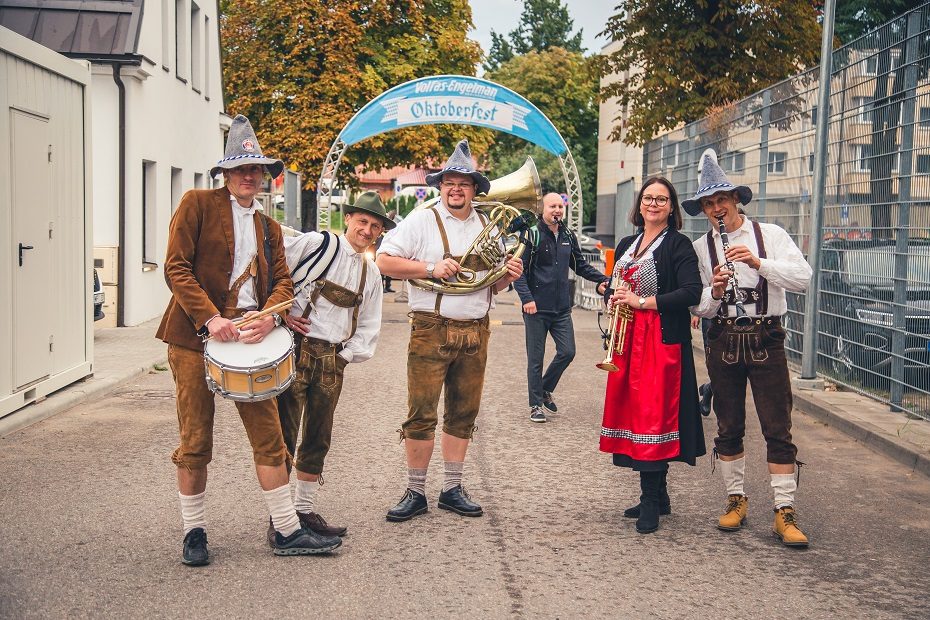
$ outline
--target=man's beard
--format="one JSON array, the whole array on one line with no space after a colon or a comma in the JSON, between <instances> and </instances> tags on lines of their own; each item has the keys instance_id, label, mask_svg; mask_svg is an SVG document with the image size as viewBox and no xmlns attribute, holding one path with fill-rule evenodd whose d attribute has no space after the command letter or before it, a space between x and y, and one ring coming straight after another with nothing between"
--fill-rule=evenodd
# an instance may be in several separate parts
<instances>
[{"instance_id":1,"label":"man's beard","mask_svg":"<svg viewBox=\"0 0 930 620\"><path fill-rule=\"evenodd\" d=\"M469 201L465 200L463 200L461 204L458 205L446 204L447 208L454 210L457 210L465 208L469 203Z\"/></svg>"}]
</instances>

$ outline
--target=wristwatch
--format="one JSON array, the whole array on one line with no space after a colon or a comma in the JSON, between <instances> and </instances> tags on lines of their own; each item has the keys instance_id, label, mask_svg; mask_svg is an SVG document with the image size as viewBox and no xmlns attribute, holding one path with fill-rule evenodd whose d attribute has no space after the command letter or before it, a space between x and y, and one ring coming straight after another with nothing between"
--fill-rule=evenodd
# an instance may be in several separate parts
<instances>
[{"instance_id":1,"label":"wristwatch","mask_svg":"<svg viewBox=\"0 0 930 620\"><path fill-rule=\"evenodd\" d=\"M645 297L641 297L639 300L639 305L640 309L643 309L646 302L647 301Z\"/></svg>"},{"instance_id":2,"label":"wristwatch","mask_svg":"<svg viewBox=\"0 0 930 620\"><path fill-rule=\"evenodd\" d=\"M428 278L433 278L433 273L435 268L435 264L433 262L429 262L426 266L426 270Z\"/></svg>"}]
</instances>

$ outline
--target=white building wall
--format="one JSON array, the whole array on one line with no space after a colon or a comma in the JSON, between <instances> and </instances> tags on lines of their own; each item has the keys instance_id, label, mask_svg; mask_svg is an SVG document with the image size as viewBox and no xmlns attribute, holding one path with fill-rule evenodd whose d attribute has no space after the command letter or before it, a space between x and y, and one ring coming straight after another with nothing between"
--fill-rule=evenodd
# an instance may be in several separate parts
<instances>
[{"instance_id":1,"label":"white building wall","mask_svg":"<svg viewBox=\"0 0 930 620\"><path fill-rule=\"evenodd\" d=\"M124 67L120 73L126 86L126 208L124 260L125 295L124 324L129 327L162 315L170 297L163 271L169 221L176 206L172 199L172 168L175 174L181 194L194 186L196 172L208 185L208 171L223 155L223 131L230 123L223 110L217 27L216 3L205 2L198 6L197 18L200 25L199 72L191 70L191 0L155 0L146 3L138 51L143 57L141 67ZM95 151L95 169L109 171L95 186L99 196L95 235L97 253L118 245L119 232L118 167L118 98L111 68L97 65L94 78L94 95L107 110L94 117L94 143L107 145L104 152ZM144 207L156 209L146 222L143 216L143 161L153 164L154 187L147 188L150 203ZM182 21L182 57L176 62L175 37L175 8L178 4L184 12ZM148 264L143 261L143 235L149 236L156 249ZM193 88L191 74L200 76L199 92ZM163 18L167 27L167 42L171 49L164 49ZM110 287L107 292L109 305L116 290ZM211 31L203 35L207 19Z\"/></svg>"},{"instance_id":2,"label":"white building wall","mask_svg":"<svg viewBox=\"0 0 930 620\"><path fill-rule=\"evenodd\" d=\"M626 119L627 115L615 97L601 103L599 107L599 131L597 177L597 233L613 234L615 219L627 217L630 205L620 205L620 213L615 213L615 200L618 183L632 179L637 191L642 180L642 148L624 142L622 138L613 142L609 137L615 126L622 123ZM621 79L628 79L630 71L623 75L612 75L601 78L601 87ZM602 48L601 54L607 55L619 49L621 42L611 42Z\"/></svg>"}]
</instances>

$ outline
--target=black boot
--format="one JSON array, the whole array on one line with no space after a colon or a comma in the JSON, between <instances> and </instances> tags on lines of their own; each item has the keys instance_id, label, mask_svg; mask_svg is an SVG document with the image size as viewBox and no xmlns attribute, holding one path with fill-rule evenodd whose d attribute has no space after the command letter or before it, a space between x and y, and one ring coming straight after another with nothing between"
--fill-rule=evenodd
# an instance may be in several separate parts
<instances>
[{"instance_id":1,"label":"black boot","mask_svg":"<svg viewBox=\"0 0 930 620\"><path fill-rule=\"evenodd\" d=\"M702 415L707 417L711 413L712 407L713 388L709 382L699 386L699 394L700 398L699 403L699 408Z\"/></svg>"},{"instance_id":2,"label":"black boot","mask_svg":"<svg viewBox=\"0 0 930 620\"><path fill-rule=\"evenodd\" d=\"M667 485L667 476L668 470L666 469L662 474L659 495L659 515L667 515L671 514L670 498L668 494ZM638 504L624 510L623 516L627 518L639 518L640 514L642 499L642 495Z\"/></svg>"},{"instance_id":3,"label":"black boot","mask_svg":"<svg viewBox=\"0 0 930 620\"><path fill-rule=\"evenodd\" d=\"M659 526L659 499L661 483L663 472L656 471L648 472L640 472L641 496L640 515L636 522L636 531L643 534L655 532Z\"/></svg>"}]
</instances>

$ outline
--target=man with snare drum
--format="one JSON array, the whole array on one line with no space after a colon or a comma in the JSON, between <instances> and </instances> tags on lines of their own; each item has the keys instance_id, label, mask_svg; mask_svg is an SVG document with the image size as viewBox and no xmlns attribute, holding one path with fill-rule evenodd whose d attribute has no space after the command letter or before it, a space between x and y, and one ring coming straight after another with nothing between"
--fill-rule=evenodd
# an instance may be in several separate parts
<instances>
[{"instance_id":1,"label":"man with snare drum","mask_svg":"<svg viewBox=\"0 0 930 620\"><path fill-rule=\"evenodd\" d=\"M171 220L164 273L172 296L156 336L168 344L169 363L176 386L180 443L171 458L175 462L184 533L182 563L193 566L210 564L204 508L208 464L212 458L215 399L206 382L203 339L209 337L221 342L239 341L244 346L261 342L281 320L280 314L268 315L239 330L232 319L244 318L292 298L293 288L285 258L280 225L257 210L256 197L266 170L273 178L283 171L283 162L263 156L249 121L239 114L232 122L224 156L211 171L211 177L222 171L226 186L213 190L191 190L185 194ZM275 555L305 555L332 551L342 543L338 538L324 538L302 528L292 502L285 463L289 457L282 435L275 399L235 403L251 444L256 472L275 530Z\"/></svg>"},{"instance_id":2,"label":"man with snare drum","mask_svg":"<svg viewBox=\"0 0 930 620\"><path fill-rule=\"evenodd\" d=\"M286 445L295 456L296 482L295 506L302 526L323 536L344 536L348 528L329 525L314 509L314 498L331 441L334 412L342 390L344 369L348 363L357 363L370 359L374 354L380 330L383 292L380 272L366 252L381 235L382 231L394 228L396 224L388 218L378 192L368 191L361 194L352 205L343 205L345 232L341 237L325 232L310 232L285 239L286 254L296 288L295 303L287 317L287 323L295 333L299 353L296 378L287 391L278 396L279 415ZM315 262L325 263L325 274L315 280L308 268ZM325 255L330 244L335 244L335 251L330 258ZM302 442L295 453L299 433Z\"/></svg>"}]
</instances>

